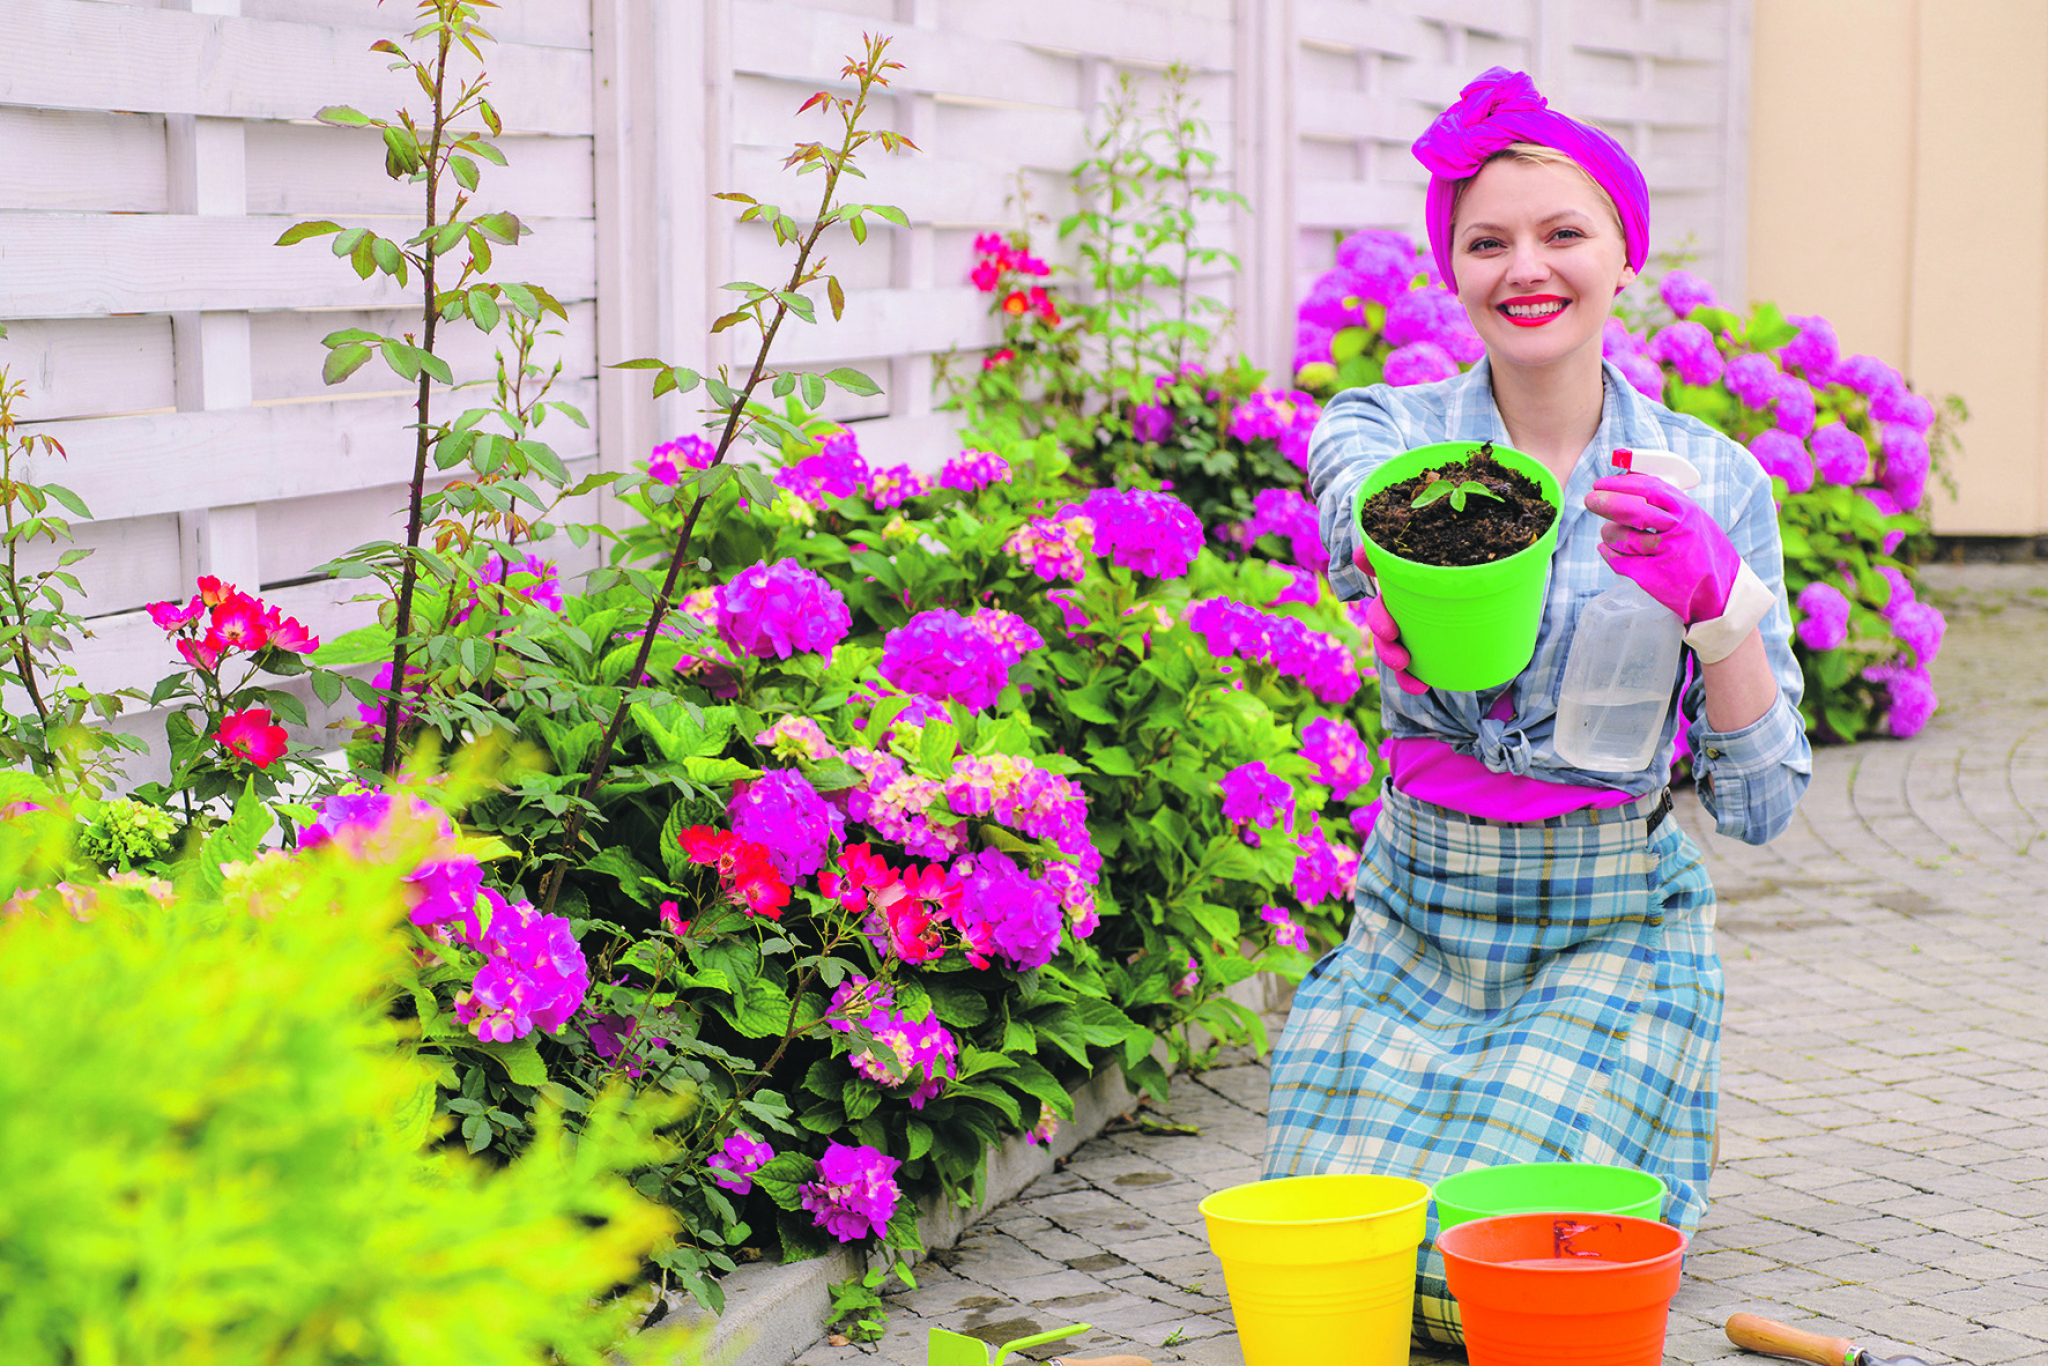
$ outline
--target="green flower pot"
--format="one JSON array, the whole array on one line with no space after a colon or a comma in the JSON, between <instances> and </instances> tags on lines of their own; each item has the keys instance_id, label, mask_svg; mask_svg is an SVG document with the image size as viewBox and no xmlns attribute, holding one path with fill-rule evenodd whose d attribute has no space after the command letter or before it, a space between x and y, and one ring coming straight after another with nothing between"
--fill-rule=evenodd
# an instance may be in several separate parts
<instances>
[{"instance_id":1,"label":"green flower pot","mask_svg":"<svg viewBox=\"0 0 2048 1366\"><path fill-rule=\"evenodd\" d=\"M1364 534L1360 517L1362 505L1381 490L1432 467L1465 458L1479 443L1464 441L1428 445L1387 460L1362 483L1354 500L1353 519L1380 591L1412 657L1408 672L1432 688L1468 693L1497 687L1512 680L1531 660L1540 623L1551 555L1555 547L1562 508L1562 492L1556 477L1534 458L1496 443L1492 448L1496 461L1530 476L1560 515L1534 544L1505 559L1483 565L1447 567L1418 563L1389 551Z\"/></svg>"}]
</instances>

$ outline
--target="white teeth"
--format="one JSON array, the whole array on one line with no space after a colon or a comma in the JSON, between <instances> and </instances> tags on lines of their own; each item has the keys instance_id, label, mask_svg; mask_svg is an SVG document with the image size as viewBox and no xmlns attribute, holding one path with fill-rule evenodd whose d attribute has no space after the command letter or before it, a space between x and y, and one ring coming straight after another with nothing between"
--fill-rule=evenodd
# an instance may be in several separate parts
<instances>
[{"instance_id":1,"label":"white teeth","mask_svg":"<svg viewBox=\"0 0 2048 1366\"><path fill-rule=\"evenodd\" d=\"M1549 303L1528 305L1509 304L1504 306L1509 315L1515 317L1536 317L1547 316L1560 311L1566 304L1561 301Z\"/></svg>"}]
</instances>

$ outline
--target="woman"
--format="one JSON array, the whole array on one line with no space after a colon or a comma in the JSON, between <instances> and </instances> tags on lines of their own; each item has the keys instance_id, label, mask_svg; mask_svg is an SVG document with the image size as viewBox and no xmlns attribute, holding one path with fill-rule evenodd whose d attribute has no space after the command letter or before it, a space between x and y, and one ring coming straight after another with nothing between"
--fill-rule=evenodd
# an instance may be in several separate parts
<instances>
[{"instance_id":1,"label":"woman","mask_svg":"<svg viewBox=\"0 0 2048 1366\"><path fill-rule=\"evenodd\" d=\"M1526 1160L1579 1160L1636 1166L1667 1182L1666 1220L1690 1231L1704 1213L1715 1131L1721 975L1712 940L1714 896L1696 848L1672 821L1663 759L1634 774L1574 770L1551 745L1560 678L1576 612L1622 573L1682 619L1698 675L1665 719L1663 754L1682 715L1703 803L1726 835L1761 844L1785 828L1810 772L1770 480L1740 445L1638 394L1601 353L1615 294L1635 279L1647 252L1647 195L1640 170L1611 138L1550 110L1526 76L1495 68L1474 82L1414 146L1432 176L1426 204L1431 250L1488 351L1468 374L1435 385L1347 390L1330 404L1311 441L1310 479L1339 592L1354 598L1373 591L1350 515L1356 487L1381 460L1430 442L1494 440L1535 457L1558 476L1565 498L1534 658L1506 687L1474 694L1433 691L1407 673L1397 624L1376 596L1367 611L1381 665L1389 783L1361 865L1349 938L1305 979L1273 1059L1266 1176L1361 1170L1435 1180L1475 1166ZM1418 1278L1417 1327L1440 1342L1461 1340L1431 1232ZM1673 450L1702 472L1689 497L1646 475L1612 473L1614 449Z\"/></svg>"}]
</instances>

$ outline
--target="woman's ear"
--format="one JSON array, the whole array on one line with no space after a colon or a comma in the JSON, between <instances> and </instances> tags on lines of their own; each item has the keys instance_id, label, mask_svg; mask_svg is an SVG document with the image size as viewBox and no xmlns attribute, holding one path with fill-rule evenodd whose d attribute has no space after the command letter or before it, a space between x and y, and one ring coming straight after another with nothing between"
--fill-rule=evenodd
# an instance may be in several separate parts
<instances>
[{"instance_id":1,"label":"woman's ear","mask_svg":"<svg viewBox=\"0 0 2048 1366\"><path fill-rule=\"evenodd\" d=\"M1638 277L1635 269L1625 264L1623 268L1619 279L1618 292L1635 282Z\"/></svg>"}]
</instances>

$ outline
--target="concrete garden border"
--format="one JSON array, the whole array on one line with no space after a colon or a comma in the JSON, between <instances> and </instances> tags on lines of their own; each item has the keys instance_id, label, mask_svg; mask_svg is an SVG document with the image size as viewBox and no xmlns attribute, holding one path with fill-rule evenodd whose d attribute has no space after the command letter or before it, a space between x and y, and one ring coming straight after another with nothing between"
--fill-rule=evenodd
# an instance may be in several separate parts
<instances>
[{"instance_id":1,"label":"concrete garden border","mask_svg":"<svg viewBox=\"0 0 2048 1366\"><path fill-rule=\"evenodd\" d=\"M725 1311L715 1318L677 1292L669 1292L670 1315L709 1329L692 1347L711 1366L784 1366L814 1345L830 1325L831 1287L860 1273L857 1257L843 1248L801 1263L746 1265L724 1278ZM1049 1144L1029 1144L1022 1135L1012 1135L985 1157L986 1178L983 1199L965 1210L933 1196L922 1204L919 1233L928 1252L952 1247L986 1213L1006 1202L1098 1134L1134 1102L1121 1068L1113 1065L1073 1091L1074 1119L1063 1123ZM1284 1007L1292 986L1271 974L1260 974L1228 990L1228 997L1264 1014Z\"/></svg>"}]
</instances>

